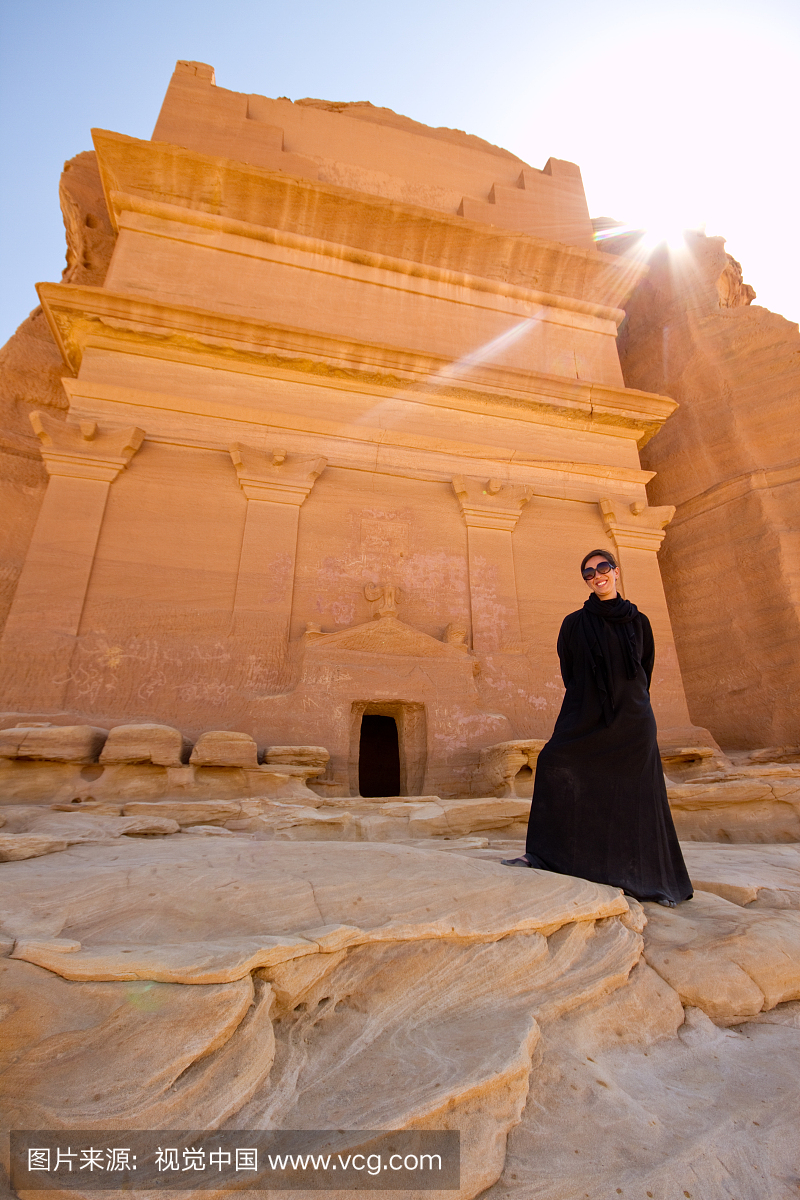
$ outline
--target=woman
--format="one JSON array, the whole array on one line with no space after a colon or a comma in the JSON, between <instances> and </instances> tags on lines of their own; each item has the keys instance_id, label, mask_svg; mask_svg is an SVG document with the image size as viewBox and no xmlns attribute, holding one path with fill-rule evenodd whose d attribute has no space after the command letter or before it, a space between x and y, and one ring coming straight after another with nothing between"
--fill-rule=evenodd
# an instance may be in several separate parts
<instances>
[{"instance_id":1,"label":"woman","mask_svg":"<svg viewBox=\"0 0 800 1200\"><path fill-rule=\"evenodd\" d=\"M613 554L595 549L584 558L580 571L591 593L582 609L565 617L556 645L566 692L552 737L539 754L525 856L503 861L506 865L535 867L617 886L640 900L653 900L670 907L692 897L692 886L685 867L669 808L649 692L654 660L654 641L649 619L618 593L619 568Z\"/></svg>"}]
</instances>

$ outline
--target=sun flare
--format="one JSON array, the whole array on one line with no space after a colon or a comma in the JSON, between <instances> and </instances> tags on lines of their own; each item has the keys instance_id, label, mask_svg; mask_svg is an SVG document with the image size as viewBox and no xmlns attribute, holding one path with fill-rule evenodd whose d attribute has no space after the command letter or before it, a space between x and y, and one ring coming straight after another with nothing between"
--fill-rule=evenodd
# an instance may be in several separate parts
<instances>
[{"instance_id":1,"label":"sun flare","mask_svg":"<svg viewBox=\"0 0 800 1200\"><path fill-rule=\"evenodd\" d=\"M624 238L629 239L632 252L647 257L660 246L665 246L674 254L686 249L686 234L705 233L705 222L689 216L683 219L673 213L654 213L625 222L609 222L605 228L601 223L594 233L595 241L601 249L606 244L610 249L616 239Z\"/></svg>"}]
</instances>

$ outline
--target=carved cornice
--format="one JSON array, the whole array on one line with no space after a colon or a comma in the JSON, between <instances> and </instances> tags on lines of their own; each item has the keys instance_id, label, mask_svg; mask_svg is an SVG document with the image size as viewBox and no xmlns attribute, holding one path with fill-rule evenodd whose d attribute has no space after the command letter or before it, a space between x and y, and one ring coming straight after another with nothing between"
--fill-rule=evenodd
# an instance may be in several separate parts
<instances>
[{"instance_id":1,"label":"carved cornice","mask_svg":"<svg viewBox=\"0 0 800 1200\"><path fill-rule=\"evenodd\" d=\"M315 180L299 179L287 173L199 153L165 143L139 140L105 130L94 130L93 137L111 220L116 224L122 211L160 204L168 192L173 212L218 229L221 221L241 235L263 237L265 231L314 240L316 252L356 258L361 263L374 256L376 265L409 273L431 272L431 278L483 278L491 288L543 289L538 294L556 294L574 304L617 310L646 267L600 251L574 247L468 220L460 216L363 193Z\"/></svg>"},{"instance_id":2,"label":"carved cornice","mask_svg":"<svg viewBox=\"0 0 800 1200\"><path fill-rule=\"evenodd\" d=\"M666 396L496 365L463 369L456 377L446 376L449 361L429 354L351 340L232 315L92 287L41 283L37 288L47 320L68 367L77 376L86 347L133 351L156 357L275 378L294 378L318 385L382 395L434 407L486 413L562 426L568 425L629 438L643 446L678 406Z\"/></svg>"},{"instance_id":3,"label":"carved cornice","mask_svg":"<svg viewBox=\"0 0 800 1200\"><path fill-rule=\"evenodd\" d=\"M96 421L62 422L40 411L30 413L30 420L34 430L41 443L41 454L48 474L112 482L128 464L144 440L144 431L136 427L99 430Z\"/></svg>"},{"instance_id":4,"label":"carved cornice","mask_svg":"<svg viewBox=\"0 0 800 1200\"><path fill-rule=\"evenodd\" d=\"M674 506L651 507L641 502L630 503L624 500L601 499L599 505L605 529L617 548L645 549L656 552L664 539L666 528L676 511Z\"/></svg>"},{"instance_id":5,"label":"carved cornice","mask_svg":"<svg viewBox=\"0 0 800 1200\"><path fill-rule=\"evenodd\" d=\"M615 332L626 315L622 309L533 286L522 286L429 263L422 264L382 253L372 253L314 237L186 208L162 201L112 191L110 200L117 210L117 229L173 238L200 245L224 245L227 239L234 238L241 254L241 239L248 239L252 256L262 258L265 246L275 246L316 256L394 274L396 285L402 286L404 276L416 291L422 281L505 300L521 301L548 314L550 319L589 328L607 325ZM545 243L551 253L571 249L563 244ZM575 286L580 289L581 281L575 280ZM337 269L329 261L328 269Z\"/></svg>"},{"instance_id":6,"label":"carved cornice","mask_svg":"<svg viewBox=\"0 0 800 1200\"><path fill-rule=\"evenodd\" d=\"M311 458L289 457L285 450L279 449L266 452L235 442L229 448L241 488L248 499L301 507L328 462L324 457Z\"/></svg>"},{"instance_id":7,"label":"carved cornice","mask_svg":"<svg viewBox=\"0 0 800 1200\"><path fill-rule=\"evenodd\" d=\"M453 478L452 485L468 528L489 528L512 532L516 526L522 509L532 498L533 492L531 486L506 483L496 479L482 479L458 475Z\"/></svg>"}]
</instances>

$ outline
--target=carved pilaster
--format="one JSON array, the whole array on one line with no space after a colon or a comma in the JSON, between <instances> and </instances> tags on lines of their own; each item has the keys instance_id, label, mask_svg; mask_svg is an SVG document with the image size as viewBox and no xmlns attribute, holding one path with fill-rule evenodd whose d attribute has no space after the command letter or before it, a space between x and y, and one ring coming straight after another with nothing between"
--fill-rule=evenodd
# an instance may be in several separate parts
<instances>
[{"instance_id":1,"label":"carved pilaster","mask_svg":"<svg viewBox=\"0 0 800 1200\"><path fill-rule=\"evenodd\" d=\"M237 582L232 633L277 639L284 646L288 643L294 582L299 518L299 510L328 462L325 458L306 458L290 455L283 448L267 452L237 443L229 448L241 488L248 500L245 526Z\"/></svg>"},{"instance_id":2,"label":"carved pilaster","mask_svg":"<svg viewBox=\"0 0 800 1200\"><path fill-rule=\"evenodd\" d=\"M651 507L641 501L632 503L628 500L603 498L598 503L606 532L616 551L621 571L621 592L649 616L656 642L656 661L651 693L659 729L688 731L692 726L687 708L659 566L657 552L665 536L665 529L675 512L674 506Z\"/></svg>"},{"instance_id":3,"label":"carved pilaster","mask_svg":"<svg viewBox=\"0 0 800 1200\"><path fill-rule=\"evenodd\" d=\"M672 519L676 510L674 506L651 507L642 502L629 503L623 500L600 499L599 505L606 531L618 549L637 549L657 551L663 541L666 527Z\"/></svg>"},{"instance_id":4,"label":"carved pilaster","mask_svg":"<svg viewBox=\"0 0 800 1200\"><path fill-rule=\"evenodd\" d=\"M42 457L50 478L0 645L7 701L31 709L47 710L61 706L69 679L69 664L78 631L111 483L128 464L144 440L144 432L136 427L100 429L95 421L63 422L43 413L33 412L30 419L41 444Z\"/></svg>"},{"instance_id":5,"label":"carved pilaster","mask_svg":"<svg viewBox=\"0 0 800 1200\"><path fill-rule=\"evenodd\" d=\"M522 645L512 541L512 534L523 508L531 499L532 489L526 485L505 484L498 480L456 476L452 483L467 529L470 590L474 648L477 653L503 652L521 653Z\"/></svg>"}]
</instances>

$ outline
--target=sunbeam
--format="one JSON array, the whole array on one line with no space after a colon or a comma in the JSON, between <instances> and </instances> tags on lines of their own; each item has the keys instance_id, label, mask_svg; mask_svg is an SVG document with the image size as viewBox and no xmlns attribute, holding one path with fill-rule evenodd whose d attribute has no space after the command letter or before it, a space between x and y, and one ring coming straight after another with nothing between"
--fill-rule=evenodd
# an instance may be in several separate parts
<instances>
[{"instance_id":1,"label":"sunbeam","mask_svg":"<svg viewBox=\"0 0 800 1200\"><path fill-rule=\"evenodd\" d=\"M461 375L473 368L498 357L507 349L519 340L541 320L541 309L537 315L526 318L478 348L435 372L430 378L429 383L445 382L455 376Z\"/></svg>"},{"instance_id":2,"label":"sunbeam","mask_svg":"<svg viewBox=\"0 0 800 1200\"><path fill-rule=\"evenodd\" d=\"M431 373L427 378L407 390L399 391L392 396L378 401L372 405L353 422L358 425L375 424L385 428L388 423L385 419L391 415L395 422L402 417L397 406L407 401L418 399L438 387L466 375L469 371L498 358L508 349L531 331L542 319L541 307L535 315L525 318L477 348Z\"/></svg>"}]
</instances>

